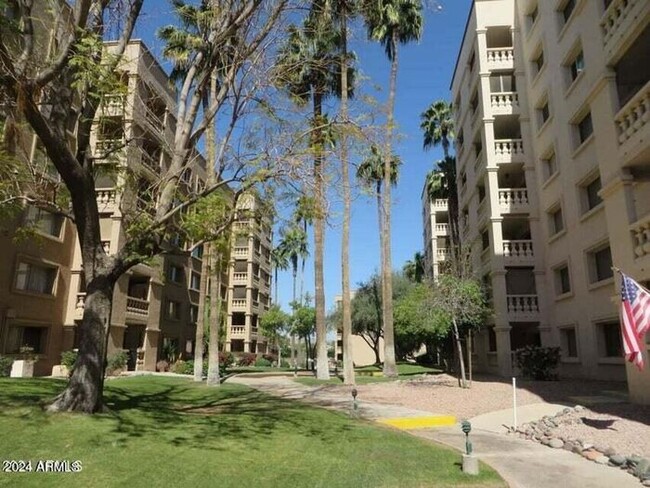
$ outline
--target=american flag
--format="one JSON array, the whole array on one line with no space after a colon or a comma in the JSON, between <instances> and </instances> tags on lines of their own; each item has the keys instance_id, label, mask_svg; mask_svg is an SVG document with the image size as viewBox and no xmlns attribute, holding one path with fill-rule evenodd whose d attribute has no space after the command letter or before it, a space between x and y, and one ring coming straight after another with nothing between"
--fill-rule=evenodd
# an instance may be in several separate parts
<instances>
[{"instance_id":1,"label":"american flag","mask_svg":"<svg viewBox=\"0 0 650 488\"><path fill-rule=\"evenodd\" d=\"M639 369L643 369L644 365L642 349L645 334L650 328L650 293L642 287L635 281L623 273L621 273L622 278L621 289L621 318L624 352L627 360L634 363Z\"/></svg>"}]
</instances>

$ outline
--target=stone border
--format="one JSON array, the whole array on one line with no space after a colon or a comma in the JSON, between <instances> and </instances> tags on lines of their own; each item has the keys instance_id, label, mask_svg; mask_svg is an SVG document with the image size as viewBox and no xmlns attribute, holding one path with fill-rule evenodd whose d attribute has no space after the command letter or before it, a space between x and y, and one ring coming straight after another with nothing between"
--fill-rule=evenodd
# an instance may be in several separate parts
<instances>
[{"instance_id":1,"label":"stone border","mask_svg":"<svg viewBox=\"0 0 650 488\"><path fill-rule=\"evenodd\" d=\"M554 436L551 429L558 428L561 424L574 423L582 423L581 419L572 417L571 414L584 412L585 408L579 405L572 408L568 407L553 416L545 416L539 420L522 424L517 428L509 427L507 434L539 443L555 449L562 449L572 452L598 464L605 465L624 470L636 477L642 482L643 486L650 486L650 460L637 455L624 455L616 453L614 449L604 446L595 446L586 440L566 438L562 436Z\"/></svg>"}]
</instances>

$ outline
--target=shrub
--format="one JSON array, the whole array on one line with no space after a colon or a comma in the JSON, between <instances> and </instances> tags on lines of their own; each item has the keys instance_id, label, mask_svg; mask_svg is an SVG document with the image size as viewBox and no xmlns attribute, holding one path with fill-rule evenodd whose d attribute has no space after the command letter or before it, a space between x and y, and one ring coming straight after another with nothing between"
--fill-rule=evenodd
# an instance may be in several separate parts
<instances>
[{"instance_id":1,"label":"shrub","mask_svg":"<svg viewBox=\"0 0 650 488\"><path fill-rule=\"evenodd\" d=\"M257 367L270 367L272 364L269 360L263 357L261 357L257 359L254 364Z\"/></svg>"},{"instance_id":2,"label":"shrub","mask_svg":"<svg viewBox=\"0 0 650 488\"><path fill-rule=\"evenodd\" d=\"M234 364L235 360L235 359L234 355L230 352L225 351L227 352L219 352L219 364L222 369L225 369L232 366Z\"/></svg>"},{"instance_id":3,"label":"shrub","mask_svg":"<svg viewBox=\"0 0 650 488\"><path fill-rule=\"evenodd\" d=\"M262 355L262 358L266 359L268 361L272 364L277 362L278 358L277 354L267 353Z\"/></svg>"},{"instance_id":4,"label":"shrub","mask_svg":"<svg viewBox=\"0 0 650 488\"><path fill-rule=\"evenodd\" d=\"M178 360L171 366L170 371L177 374L192 375L194 370L194 361L192 360L184 361L182 360Z\"/></svg>"},{"instance_id":5,"label":"shrub","mask_svg":"<svg viewBox=\"0 0 650 488\"><path fill-rule=\"evenodd\" d=\"M126 369L128 360L128 352L123 350L118 352L109 358L107 362L106 371L107 375L112 375Z\"/></svg>"},{"instance_id":6,"label":"shrub","mask_svg":"<svg viewBox=\"0 0 650 488\"><path fill-rule=\"evenodd\" d=\"M68 376L71 376L78 356L78 350L71 350L69 351L65 351L61 353L61 365L66 367L68 372Z\"/></svg>"},{"instance_id":7,"label":"shrub","mask_svg":"<svg viewBox=\"0 0 650 488\"><path fill-rule=\"evenodd\" d=\"M288 360L282 359L281 362L280 366L283 368L290 368L291 366Z\"/></svg>"},{"instance_id":8,"label":"shrub","mask_svg":"<svg viewBox=\"0 0 650 488\"><path fill-rule=\"evenodd\" d=\"M240 366L250 366L254 364L257 358L256 354L252 353L248 353L244 352L245 353L240 353L240 354L237 358L237 364Z\"/></svg>"},{"instance_id":9,"label":"shrub","mask_svg":"<svg viewBox=\"0 0 650 488\"><path fill-rule=\"evenodd\" d=\"M535 380L558 380L557 369L560 358L560 347L527 346L515 351L515 358L517 366L520 368L523 376Z\"/></svg>"},{"instance_id":10,"label":"shrub","mask_svg":"<svg viewBox=\"0 0 650 488\"><path fill-rule=\"evenodd\" d=\"M170 367L169 363L165 360L161 360L157 362L156 366L156 370L159 372L168 372L170 368Z\"/></svg>"},{"instance_id":11,"label":"shrub","mask_svg":"<svg viewBox=\"0 0 650 488\"><path fill-rule=\"evenodd\" d=\"M0 377L6 377L10 376L12 366L13 362L13 359L8 357L0 356Z\"/></svg>"}]
</instances>

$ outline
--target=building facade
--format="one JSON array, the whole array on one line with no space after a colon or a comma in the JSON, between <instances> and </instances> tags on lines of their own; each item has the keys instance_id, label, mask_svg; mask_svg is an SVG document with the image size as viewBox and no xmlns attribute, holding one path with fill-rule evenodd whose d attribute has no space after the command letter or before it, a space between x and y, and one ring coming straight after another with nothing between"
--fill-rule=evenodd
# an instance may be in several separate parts
<instances>
[{"instance_id":1,"label":"building facade","mask_svg":"<svg viewBox=\"0 0 650 488\"><path fill-rule=\"evenodd\" d=\"M422 204L423 230L424 251L423 255L425 276L430 279L436 279L440 272L444 271L445 263L449 261L451 253L450 249L451 243L450 239L448 203L446 199L431 199L428 194L426 182L421 195Z\"/></svg>"},{"instance_id":2,"label":"building facade","mask_svg":"<svg viewBox=\"0 0 650 488\"><path fill-rule=\"evenodd\" d=\"M271 306L271 267L270 256L272 244L272 223L265 213L259 198L252 194L245 194L240 197L237 204L241 217L234 223L230 257L229 280L227 304L228 304L225 349L232 352L265 353L270 351L271 345L258 328L259 318Z\"/></svg>"},{"instance_id":3,"label":"building facade","mask_svg":"<svg viewBox=\"0 0 650 488\"><path fill-rule=\"evenodd\" d=\"M461 239L473 249L473 267L488 289L494 313L490 326L476 339L477 363L481 369L505 375L512 374L512 351L529 343L562 347L561 373L565 376L599 379L627 380L632 401L650 403L650 374L624 364L618 315L620 298L613 264L642 283L650 280L650 123L650 68L643 60L650 59L650 3L642 0L553 0L476 0L470 13L451 86L455 110L458 187L460 200Z\"/></svg>"},{"instance_id":4,"label":"building facade","mask_svg":"<svg viewBox=\"0 0 650 488\"><path fill-rule=\"evenodd\" d=\"M360 335L352 334L351 339L351 345L353 361L355 367L361 367L376 364L383 362L384 356L384 342L383 338L379 338L378 345L378 352L377 354L365 339ZM343 362L343 345L342 324L339 324L337 328L335 351L335 357L337 362ZM335 295L334 302L335 309L340 310L342 306L342 295ZM357 290L350 290L351 300L356 296Z\"/></svg>"}]
</instances>

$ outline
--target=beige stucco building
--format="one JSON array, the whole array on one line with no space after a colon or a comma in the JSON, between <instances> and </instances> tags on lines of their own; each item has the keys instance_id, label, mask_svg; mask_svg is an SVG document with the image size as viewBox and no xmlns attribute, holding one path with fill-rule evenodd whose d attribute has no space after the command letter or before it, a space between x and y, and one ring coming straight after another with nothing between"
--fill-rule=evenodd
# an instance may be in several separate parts
<instances>
[{"instance_id":1,"label":"beige stucco building","mask_svg":"<svg viewBox=\"0 0 650 488\"><path fill-rule=\"evenodd\" d=\"M365 339L360 335L352 334L351 341L352 356L355 367L359 367L377 364L377 356L373 349ZM343 348L342 325L339 324L337 328L335 351L336 361L343 361ZM379 354L379 363L383 362L384 358L384 342L383 338L379 338L378 344ZM334 298L334 305L336 309L342 308L342 295L336 295ZM355 297L357 290L351 290L351 300Z\"/></svg>"},{"instance_id":2,"label":"beige stucco building","mask_svg":"<svg viewBox=\"0 0 650 488\"><path fill-rule=\"evenodd\" d=\"M494 312L490 327L476 339L476 363L481 369L509 376L512 371L511 351L527 344L558 345L562 350L561 374L565 376L628 381L632 400L650 404L650 371L640 372L623 362L618 321L619 296L613 264L641 282L650 281L650 65L650 2L639 0L476 0L470 13L451 86L455 110L457 166L462 241L472 248L474 269L489 289Z\"/></svg>"},{"instance_id":3,"label":"beige stucco building","mask_svg":"<svg viewBox=\"0 0 650 488\"><path fill-rule=\"evenodd\" d=\"M270 255L272 244L271 222L263 208L262 203L254 194L250 193L241 196L236 204L242 215L234 224L230 258L228 296L227 301L228 305L225 350L235 352L266 353L271 346L258 328L259 318L271 306L271 270Z\"/></svg>"},{"instance_id":4,"label":"beige stucco building","mask_svg":"<svg viewBox=\"0 0 650 488\"><path fill-rule=\"evenodd\" d=\"M426 182L421 195L422 205L423 229L424 252L423 255L425 276L430 279L435 279L441 271L444 271L445 263L449 261L451 253L450 246L449 215L447 199L430 199L427 190Z\"/></svg>"}]
</instances>

